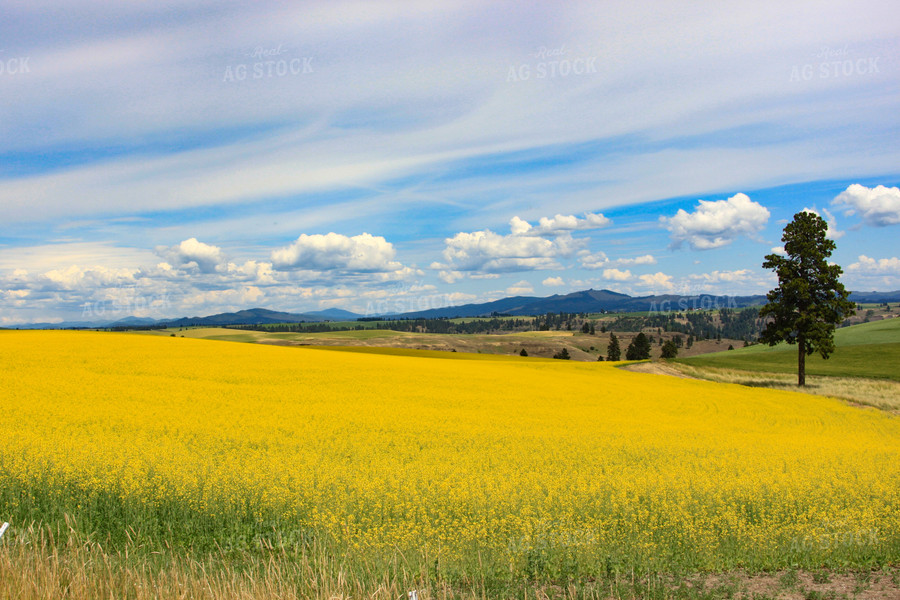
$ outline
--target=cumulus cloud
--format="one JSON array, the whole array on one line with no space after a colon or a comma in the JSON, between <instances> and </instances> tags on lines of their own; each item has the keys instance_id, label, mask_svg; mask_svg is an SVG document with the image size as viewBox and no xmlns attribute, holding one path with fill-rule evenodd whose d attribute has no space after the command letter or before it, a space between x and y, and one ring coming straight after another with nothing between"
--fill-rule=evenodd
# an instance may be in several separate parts
<instances>
[{"instance_id":1,"label":"cumulus cloud","mask_svg":"<svg viewBox=\"0 0 900 600\"><path fill-rule=\"evenodd\" d=\"M560 277L548 277L542 281L542 285L549 287L557 287L564 286L565 284L564 280Z\"/></svg>"},{"instance_id":2,"label":"cumulus cloud","mask_svg":"<svg viewBox=\"0 0 900 600\"><path fill-rule=\"evenodd\" d=\"M515 216L510 223L511 233L507 235L498 234L490 230L457 233L454 237L445 239L445 248L443 253L446 263L434 263L430 266L455 280L455 273L464 272L479 274L494 274L510 272L549 269L562 267L556 259L571 256L585 245L585 241L572 238L570 234L559 231L550 239L533 234L534 228Z\"/></svg>"},{"instance_id":3,"label":"cumulus cloud","mask_svg":"<svg viewBox=\"0 0 900 600\"><path fill-rule=\"evenodd\" d=\"M440 270L438 275L442 282L449 284L452 284L461 279L465 277L465 273L460 271L456 271ZM439 263L436 263L431 266L434 268L439 269L440 267Z\"/></svg>"},{"instance_id":4,"label":"cumulus cloud","mask_svg":"<svg viewBox=\"0 0 900 600\"><path fill-rule=\"evenodd\" d=\"M865 286L874 289L878 287L893 289L900 287L900 258L894 257L877 259L862 255L858 255L858 261L847 266L846 275L848 282L861 287Z\"/></svg>"},{"instance_id":5,"label":"cumulus cloud","mask_svg":"<svg viewBox=\"0 0 900 600\"><path fill-rule=\"evenodd\" d=\"M852 184L843 192L834 198L832 205L844 209L844 215L849 216L858 213L866 224L879 227L900 224L900 188L880 185L874 188L869 188L859 184Z\"/></svg>"},{"instance_id":6,"label":"cumulus cloud","mask_svg":"<svg viewBox=\"0 0 900 600\"><path fill-rule=\"evenodd\" d=\"M598 270L602 268L626 266L651 265L657 262L655 258L649 254L632 258L622 258L610 260L604 252L591 253L584 251L580 254L579 261L582 267L589 270Z\"/></svg>"},{"instance_id":7,"label":"cumulus cloud","mask_svg":"<svg viewBox=\"0 0 900 600\"><path fill-rule=\"evenodd\" d=\"M865 255L858 256L858 262L848 265L847 271L852 272L879 275L900 275L900 258L895 257L878 259L871 258Z\"/></svg>"},{"instance_id":8,"label":"cumulus cloud","mask_svg":"<svg viewBox=\"0 0 900 600\"><path fill-rule=\"evenodd\" d=\"M229 262L225 268L225 272L231 279L257 282L258 283L273 284L277 282L275 278L271 263L267 262L259 262L250 260L241 265Z\"/></svg>"},{"instance_id":9,"label":"cumulus cloud","mask_svg":"<svg viewBox=\"0 0 900 600\"><path fill-rule=\"evenodd\" d=\"M674 289L674 284L672 281L672 277L661 272L656 272L658 273L640 275L639 278L643 286L656 289L670 290Z\"/></svg>"},{"instance_id":10,"label":"cumulus cloud","mask_svg":"<svg viewBox=\"0 0 900 600\"><path fill-rule=\"evenodd\" d=\"M534 294L534 290L532 285L528 282L524 280L522 280L505 289L505 294L512 296L527 295Z\"/></svg>"},{"instance_id":11,"label":"cumulus cloud","mask_svg":"<svg viewBox=\"0 0 900 600\"><path fill-rule=\"evenodd\" d=\"M657 263L656 259L650 254L645 255L633 258L618 259L614 262L620 266L643 265L652 265Z\"/></svg>"},{"instance_id":12,"label":"cumulus cloud","mask_svg":"<svg viewBox=\"0 0 900 600\"><path fill-rule=\"evenodd\" d=\"M308 287L301 288L291 283L296 273L274 268L272 262L256 260L228 261L222 248L190 238L170 247L157 247L155 254L149 251L125 253L136 265L132 267L120 267L117 260L107 261L107 265L69 264L48 268L54 261L43 255L65 256L63 243L20 253L29 268L0 268L0 323L15 324L39 321L56 322L63 320L112 321L129 316L149 317L158 319L199 314L211 314L263 304L281 310L321 308L336 301L351 309L362 292L423 275L422 271L391 260L393 249L382 239L364 235L347 239L351 244L327 244L334 239L321 240L313 236L300 237L300 242L272 253L284 258L298 260L298 267L336 267L337 272L305 271L301 273ZM93 252L82 256L104 258L106 254ZM342 285L341 281L352 281L352 288ZM394 270L371 271L375 268Z\"/></svg>"},{"instance_id":13,"label":"cumulus cloud","mask_svg":"<svg viewBox=\"0 0 900 600\"><path fill-rule=\"evenodd\" d=\"M324 235L318 234L311 235L303 234L290 245L272 252L271 256L273 266L280 270L341 271L364 273L389 272L401 270L404 266L394 260L395 252L393 245L380 236L375 236L365 233L351 237L338 234L332 232Z\"/></svg>"},{"instance_id":14,"label":"cumulus cloud","mask_svg":"<svg viewBox=\"0 0 900 600\"><path fill-rule=\"evenodd\" d=\"M627 269L623 271L615 268L610 268L603 271L603 278L607 280L618 281L626 281L631 280L632 276L631 272Z\"/></svg>"},{"instance_id":15,"label":"cumulus cloud","mask_svg":"<svg viewBox=\"0 0 900 600\"><path fill-rule=\"evenodd\" d=\"M222 307L228 310L239 310L259 303L265 296L264 292L255 286L246 286L241 288L234 289L212 290L203 291L188 295L182 299L181 304L186 307L191 307L211 305Z\"/></svg>"},{"instance_id":16,"label":"cumulus cloud","mask_svg":"<svg viewBox=\"0 0 900 600\"><path fill-rule=\"evenodd\" d=\"M610 261L606 254L602 252L591 253L586 250L579 253L579 261L582 267L589 270L597 270L609 266Z\"/></svg>"},{"instance_id":17,"label":"cumulus cloud","mask_svg":"<svg viewBox=\"0 0 900 600\"><path fill-rule=\"evenodd\" d=\"M511 219L510 224L512 235L558 235L579 230L586 230L602 228L612 222L601 213L584 213L584 218L579 218L573 215L567 215L558 214L553 217L540 217L538 226L533 226L528 222L516 216Z\"/></svg>"},{"instance_id":18,"label":"cumulus cloud","mask_svg":"<svg viewBox=\"0 0 900 600\"><path fill-rule=\"evenodd\" d=\"M101 287L134 284L135 280L134 276L138 273L138 269L112 269L101 266L83 267L76 265L71 265L64 269L54 269L37 276L32 281L38 284L43 280L52 285L54 289L67 290L90 289Z\"/></svg>"},{"instance_id":19,"label":"cumulus cloud","mask_svg":"<svg viewBox=\"0 0 900 600\"><path fill-rule=\"evenodd\" d=\"M739 193L726 200L710 201L700 200L695 210L690 213L680 208L673 217L660 217L660 221L670 233L673 248L687 241L694 250L705 250L725 246L741 235L752 235L760 231L768 221L770 213L765 207L753 201L745 194Z\"/></svg>"},{"instance_id":20,"label":"cumulus cloud","mask_svg":"<svg viewBox=\"0 0 900 600\"><path fill-rule=\"evenodd\" d=\"M203 243L192 237L174 246L160 250L160 254L165 258L168 264L180 268L195 268L202 273L214 273L225 264L225 257L219 247Z\"/></svg>"}]
</instances>

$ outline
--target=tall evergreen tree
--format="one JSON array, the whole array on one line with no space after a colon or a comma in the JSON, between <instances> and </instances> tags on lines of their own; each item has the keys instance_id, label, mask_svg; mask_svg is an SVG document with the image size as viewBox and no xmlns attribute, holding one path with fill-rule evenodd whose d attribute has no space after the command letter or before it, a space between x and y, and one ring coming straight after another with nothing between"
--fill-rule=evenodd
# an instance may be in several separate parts
<instances>
[{"instance_id":1,"label":"tall evergreen tree","mask_svg":"<svg viewBox=\"0 0 900 600\"><path fill-rule=\"evenodd\" d=\"M650 358L651 347L649 339L641 332L634 337L626 350L626 360L641 360Z\"/></svg>"},{"instance_id":2,"label":"tall evergreen tree","mask_svg":"<svg viewBox=\"0 0 900 600\"><path fill-rule=\"evenodd\" d=\"M676 344L672 340L668 340L663 344L661 354L661 358L668 359L673 359L677 357L678 349Z\"/></svg>"},{"instance_id":3,"label":"tall evergreen tree","mask_svg":"<svg viewBox=\"0 0 900 600\"><path fill-rule=\"evenodd\" d=\"M833 334L836 325L854 313L854 303L848 300L849 294L839 280L842 270L840 266L827 263L836 246L835 242L826 238L828 224L816 214L804 211L794 215L793 221L786 226L782 238L785 255L770 254L765 257L764 268L775 270L780 284L766 295L768 302L760 311L760 316L769 320L758 340L773 346L782 341L798 345L798 386L805 386L805 357L817 352L826 360L834 350Z\"/></svg>"},{"instance_id":4,"label":"tall evergreen tree","mask_svg":"<svg viewBox=\"0 0 900 600\"><path fill-rule=\"evenodd\" d=\"M614 333L610 333L610 341L607 348L607 361L617 361L621 359L621 351L619 343L617 338Z\"/></svg>"}]
</instances>

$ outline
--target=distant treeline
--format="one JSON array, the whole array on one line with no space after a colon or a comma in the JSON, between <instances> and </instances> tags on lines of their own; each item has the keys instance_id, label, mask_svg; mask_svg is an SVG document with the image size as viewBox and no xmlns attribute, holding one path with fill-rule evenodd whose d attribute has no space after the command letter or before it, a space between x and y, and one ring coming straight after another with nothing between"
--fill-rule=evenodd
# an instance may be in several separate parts
<instances>
[{"instance_id":1,"label":"distant treeline","mask_svg":"<svg viewBox=\"0 0 900 600\"><path fill-rule=\"evenodd\" d=\"M719 338L739 339L749 341L755 340L765 327L764 320L759 318L759 307L751 307L742 309L722 308L715 312L707 311L668 312L645 315L632 315L622 316L606 326L607 331L638 331L645 328L656 329L660 332L673 332L690 335L696 340Z\"/></svg>"},{"instance_id":2,"label":"distant treeline","mask_svg":"<svg viewBox=\"0 0 900 600\"><path fill-rule=\"evenodd\" d=\"M401 332L449 334L483 334L525 331L579 331L586 334L603 333L610 331L638 331L647 329L687 335L696 340L719 338L739 339L749 341L754 341L765 325L758 315L758 308L751 307L743 309L722 308L717 311L697 311L654 313L643 315L622 315L611 322L599 320L584 313L550 313L533 317L505 317L501 315L462 321L456 321L446 318L434 318L382 320L371 318L360 319L355 323L288 323L227 326L236 329L272 332L313 333L324 333L370 329L374 327Z\"/></svg>"}]
</instances>

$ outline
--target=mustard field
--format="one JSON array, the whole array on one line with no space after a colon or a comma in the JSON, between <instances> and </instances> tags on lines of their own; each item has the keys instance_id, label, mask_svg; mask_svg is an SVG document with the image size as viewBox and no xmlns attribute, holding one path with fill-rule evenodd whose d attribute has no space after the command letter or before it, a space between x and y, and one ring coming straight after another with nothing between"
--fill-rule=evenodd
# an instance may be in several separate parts
<instances>
[{"instance_id":1,"label":"mustard field","mask_svg":"<svg viewBox=\"0 0 900 600\"><path fill-rule=\"evenodd\" d=\"M0 424L0 521L10 521L12 538L29 523L63 524L105 544L251 556L275 549L340 553L351 564L397 564L449 580L477 576L555 580L626 572L651 573L831 566L878 566L900 561L900 418L816 396L621 371L610 364L526 359L490 360L340 352L132 334L52 331L1 331L0 336Z\"/></svg>"}]
</instances>

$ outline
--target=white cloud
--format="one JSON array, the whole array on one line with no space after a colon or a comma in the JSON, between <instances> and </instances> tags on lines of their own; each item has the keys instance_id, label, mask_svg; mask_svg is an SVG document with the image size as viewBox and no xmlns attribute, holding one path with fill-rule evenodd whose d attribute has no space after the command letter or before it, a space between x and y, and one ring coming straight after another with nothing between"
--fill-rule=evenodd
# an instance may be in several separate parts
<instances>
[{"instance_id":1,"label":"white cloud","mask_svg":"<svg viewBox=\"0 0 900 600\"><path fill-rule=\"evenodd\" d=\"M847 270L848 272L862 273L876 275L900 275L900 258L895 257L889 258L875 259L861 254L858 258L858 262L848 265Z\"/></svg>"},{"instance_id":2,"label":"white cloud","mask_svg":"<svg viewBox=\"0 0 900 600\"><path fill-rule=\"evenodd\" d=\"M564 286L565 284L564 280L560 277L548 277L542 281L542 285L549 287L557 287Z\"/></svg>"},{"instance_id":3,"label":"white cloud","mask_svg":"<svg viewBox=\"0 0 900 600\"><path fill-rule=\"evenodd\" d=\"M610 262L606 254L602 252L591 253L585 250L580 253L579 260L582 267L589 270L597 270L608 266Z\"/></svg>"},{"instance_id":4,"label":"white cloud","mask_svg":"<svg viewBox=\"0 0 900 600\"><path fill-rule=\"evenodd\" d=\"M229 262L226 266L225 270L229 277L235 280L242 280L268 284L273 284L277 282L272 268L272 264L268 262L259 262L251 260L241 265Z\"/></svg>"},{"instance_id":5,"label":"white cloud","mask_svg":"<svg viewBox=\"0 0 900 600\"><path fill-rule=\"evenodd\" d=\"M786 251L784 247L785 246L776 246L771 248L771 253L782 255L786 255Z\"/></svg>"},{"instance_id":6,"label":"white cloud","mask_svg":"<svg viewBox=\"0 0 900 600\"><path fill-rule=\"evenodd\" d=\"M700 200L694 212L689 213L680 208L673 217L660 217L660 221L670 232L673 247L677 247L687 241L693 249L703 250L717 248L728 244L741 235L753 235L765 226L770 216L769 210L753 201L743 193L739 193L726 200L710 201Z\"/></svg>"},{"instance_id":7,"label":"white cloud","mask_svg":"<svg viewBox=\"0 0 900 600\"><path fill-rule=\"evenodd\" d=\"M534 290L532 286L528 281L522 280L505 289L506 294L512 296L529 295L534 294Z\"/></svg>"},{"instance_id":8,"label":"white cloud","mask_svg":"<svg viewBox=\"0 0 900 600\"><path fill-rule=\"evenodd\" d=\"M622 258L610 260L604 252L598 252L593 254L583 250L580 254L579 261L582 267L589 270L597 270L603 268L625 266L648 265L657 264L656 258L649 254L632 258Z\"/></svg>"},{"instance_id":9,"label":"white cloud","mask_svg":"<svg viewBox=\"0 0 900 600\"><path fill-rule=\"evenodd\" d=\"M700 293L745 295L763 293L777 284L777 278L774 273L766 271L762 272L749 269L737 269L735 270L714 270L710 272L691 274L681 280L681 285L676 286L677 291L684 295L695 295Z\"/></svg>"},{"instance_id":10,"label":"white cloud","mask_svg":"<svg viewBox=\"0 0 900 600\"><path fill-rule=\"evenodd\" d=\"M196 268L202 273L214 273L225 263L225 257L219 247L203 243L192 237L175 246L165 249L160 249L160 254L166 259L167 263L182 268Z\"/></svg>"},{"instance_id":11,"label":"white cloud","mask_svg":"<svg viewBox=\"0 0 900 600\"><path fill-rule=\"evenodd\" d=\"M515 215L510 221L510 227L512 235L522 235L528 233L532 229L532 225L526 221L522 219Z\"/></svg>"},{"instance_id":12,"label":"white cloud","mask_svg":"<svg viewBox=\"0 0 900 600\"><path fill-rule=\"evenodd\" d=\"M500 273L561 268L556 259L571 256L585 245L585 240L577 240L564 231L542 230L544 234L553 235L553 240L534 234L542 228L534 228L515 216L510 222L511 234L501 235L488 229L474 232L459 232L454 237L445 239L445 248L443 252L446 264L434 263L430 267L446 273L471 272L473 277L480 275L491 275Z\"/></svg>"},{"instance_id":13,"label":"white cloud","mask_svg":"<svg viewBox=\"0 0 900 600\"><path fill-rule=\"evenodd\" d=\"M845 215L849 216L858 213L866 224L879 227L900 224L900 188L880 185L874 188L869 188L859 184L852 184L832 201L833 205L845 209Z\"/></svg>"},{"instance_id":14,"label":"white cloud","mask_svg":"<svg viewBox=\"0 0 900 600\"><path fill-rule=\"evenodd\" d=\"M455 271L439 270L439 278L444 282L448 284L452 284L460 279L465 278L465 273L459 271ZM441 268L439 267L435 267L433 264L432 268Z\"/></svg>"},{"instance_id":15,"label":"white cloud","mask_svg":"<svg viewBox=\"0 0 900 600\"><path fill-rule=\"evenodd\" d=\"M634 258L618 259L614 262L621 266L644 265L650 265L657 264L656 259L652 255L646 254L648 255L639 256Z\"/></svg>"},{"instance_id":16,"label":"white cloud","mask_svg":"<svg viewBox=\"0 0 900 600\"><path fill-rule=\"evenodd\" d=\"M183 307L204 307L208 305L218 306L225 310L238 310L254 306L260 302L265 296L264 292L255 286L248 286L236 289L212 290L200 292L186 296L181 303Z\"/></svg>"},{"instance_id":17,"label":"white cloud","mask_svg":"<svg viewBox=\"0 0 900 600\"><path fill-rule=\"evenodd\" d=\"M303 234L294 242L288 246L272 252L271 256L274 267L279 270L342 271L362 273L391 272L401 270L404 266L393 260L395 255L393 245L380 236L375 236L365 233L351 237L338 234L332 232L324 235L318 234L311 235Z\"/></svg>"},{"instance_id":18,"label":"white cloud","mask_svg":"<svg viewBox=\"0 0 900 600\"><path fill-rule=\"evenodd\" d=\"M603 270L603 275L604 279L608 280L617 281L626 281L631 280L632 276L631 272L627 269L623 271L615 268L611 268Z\"/></svg>"},{"instance_id":19,"label":"white cloud","mask_svg":"<svg viewBox=\"0 0 900 600\"><path fill-rule=\"evenodd\" d=\"M109 286L134 284L135 280L136 269L112 269L101 266L83 267L72 265L64 269L54 269L46 272L37 279L42 278L55 285L55 289L71 290L90 289Z\"/></svg>"},{"instance_id":20,"label":"white cloud","mask_svg":"<svg viewBox=\"0 0 900 600\"><path fill-rule=\"evenodd\" d=\"M450 306L455 306L461 304L470 303L474 301L477 297L476 295L468 293L462 292L453 292L445 295L448 300Z\"/></svg>"},{"instance_id":21,"label":"white cloud","mask_svg":"<svg viewBox=\"0 0 900 600\"><path fill-rule=\"evenodd\" d=\"M710 283L746 281L754 275L749 269L740 269L742 270L724 271L715 270L708 273L696 274L692 274L688 277L693 280L697 280Z\"/></svg>"},{"instance_id":22,"label":"white cloud","mask_svg":"<svg viewBox=\"0 0 900 600\"><path fill-rule=\"evenodd\" d=\"M847 266L845 275L846 283L852 285L857 289L875 289L879 288L895 289L900 288L900 258L894 257L877 259L859 254L858 261Z\"/></svg>"},{"instance_id":23,"label":"white cloud","mask_svg":"<svg viewBox=\"0 0 900 600\"><path fill-rule=\"evenodd\" d=\"M661 272L656 272L658 273L640 275L639 278L642 286L658 289L671 290L675 287L672 281L672 277Z\"/></svg>"},{"instance_id":24,"label":"white cloud","mask_svg":"<svg viewBox=\"0 0 900 600\"><path fill-rule=\"evenodd\" d=\"M574 231L596 229L604 227L612 222L601 213L584 213L584 218L579 218L573 215L567 215L558 214L551 218L545 217L540 217L538 226L533 226L528 222L515 215L510 221L511 232L515 235L558 235Z\"/></svg>"},{"instance_id":25,"label":"white cloud","mask_svg":"<svg viewBox=\"0 0 900 600\"><path fill-rule=\"evenodd\" d=\"M425 275L422 271L386 259L383 264L397 270L369 272L348 270L358 267L372 267L371 256L361 258L352 256L340 264L348 269L338 273L338 277L323 276L315 271L303 272L311 285L302 289L291 284L292 273L274 270L270 262L254 260L228 262L221 248L191 238L173 246L158 248L156 254L126 249L117 253L100 246L73 245L76 257L102 260L114 266L69 264L47 269L45 265L61 262L66 243L30 248L18 254L29 268L0 268L0 318L4 323L55 322L63 320L110 321L132 315L159 319L240 309L261 304L280 310L310 309L310 301L320 308L344 298L343 305L350 307L360 293L386 284ZM121 256L130 257L135 263L132 267L121 266ZM354 283L352 288L340 285L345 277ZM356 248L362 252L368 248L364 240ZM381 238L372 238L379 246Z\"/></svg>"}]
</instances>

